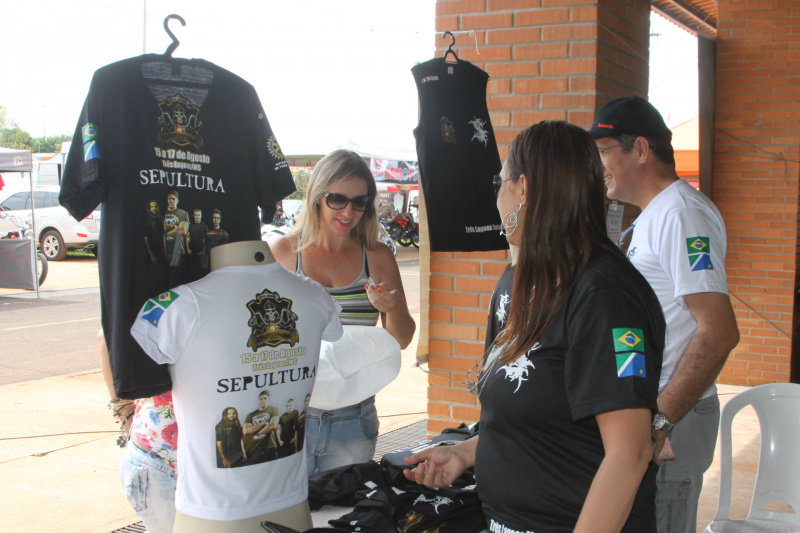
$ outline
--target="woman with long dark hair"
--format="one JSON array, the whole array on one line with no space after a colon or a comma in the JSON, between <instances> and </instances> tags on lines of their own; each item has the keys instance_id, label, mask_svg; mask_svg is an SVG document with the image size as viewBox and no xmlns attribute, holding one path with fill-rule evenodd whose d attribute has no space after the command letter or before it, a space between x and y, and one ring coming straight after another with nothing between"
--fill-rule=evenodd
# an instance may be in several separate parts
<instances>
[{"instance_id":1,"label":"woman with long dark hair","mask_svg":"<svg viewBox=\"0 0 800 533\"><path fill-rule=\"evenodd\" d=\"M470 388L479 394L482 406L479 436L454 446L431 448L406 460L416 467L405 472L408 478L431 487L448 485L466 468L474 465L478 490L490 531L655 533L655 467L652 460L651 423L656 404L664 338L664 320L656 296L645 280L607 237L604 214L603 167L594 141L584 130L565 122L545 121L527 128L514 139L500 175L494 177L497 204L509 243L519 248L506 324L480 363L481 368Z\"/></svg>"}]
</instances>

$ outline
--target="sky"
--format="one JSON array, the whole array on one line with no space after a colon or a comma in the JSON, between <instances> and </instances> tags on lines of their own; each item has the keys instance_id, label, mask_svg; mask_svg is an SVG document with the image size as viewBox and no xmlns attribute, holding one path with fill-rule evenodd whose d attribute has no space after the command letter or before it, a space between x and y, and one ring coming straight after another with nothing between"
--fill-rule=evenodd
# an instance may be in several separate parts
<instances>
[{"instance_id":1,"label":"sky","mask_svg":"<svg viewBox=\"0 0 800 533\"><path fill-rule=\"evenodd\" d=\"M162 27L166 16L173 13L184 17L186 27L174 20L169 25L181 43L172 56L205 59L238 75L253 84L285 154L328 151L351 140L412 143L417 114L417 93L410 69L416 63L434 57L434 0L402 0L403 9L382 0L256 0L17 0L4 3L4 67L17 74L0 78L0 103L7 108L9 116L34 136L73 133L94 71L107 64L144 53L163 53L171 41ZM143 36L145 4L147 12L146 40Z\"/></svg>"},{"instance_id":2,"label":"sky","mask_svg":"<svg viewBox=\"0 0 800 533\"><path fill-rule=\"evenodd\" d=\"M383 0L256 0L15 0L3 5L4 33L3 67L8 71L0 78L0 103L7 108L8 116L33 136L73 134L94 71L107 64L144 53L163 53L171 41L163 29L164 17L173 13L183 16L186 27L173 19L169 26L181 42L173 56L203 58L237 74L254 85L285 155L323 153L352 142L360 145L413 148L413 130L417 121L417 91L409 69L417 63L434 57L434 0L405 0L400 4ZM654 31L660 35L651 39L651 99L672 127L697 114L697 97L685 85L696 79L696 39L674 25L654 15ZM460 46L468 46L466 34L456 37Z\"/></svg>"},{"instance_id":3,"label":"sky","mask_svg":"<svg viewBox=\"0 0 800 533\"><path fill-rule=\"evenodd\" d=\"M649 101L660 111L668 126L672 128L698 115L698 82L697 38L659 15L651 14L651 19Z\"/></svg>"}]
</instances>

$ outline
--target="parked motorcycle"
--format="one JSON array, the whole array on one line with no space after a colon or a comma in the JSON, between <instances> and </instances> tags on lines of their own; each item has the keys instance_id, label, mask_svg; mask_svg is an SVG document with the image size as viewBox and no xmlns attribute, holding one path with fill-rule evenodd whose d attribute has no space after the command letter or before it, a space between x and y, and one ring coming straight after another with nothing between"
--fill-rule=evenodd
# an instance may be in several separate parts
<instances>
[{"instance_id":1,"label":"parked motorcycle","mask_svg":"<svg viewBox=\"0 0 800 533\"><path fill-rule=\"evenodd\" d=\"M383 243L387 245L395 256L397 255L397 249L396 245L394 241L390 236L383 222L379 223L379 235L378 240Z\"/></svg>"},{"instance_id":2,"label":"parked motorcycle","mask_svg":"<svg viewBox=\"0 0 800 533\"><path fill-rule=\"evenodd\" d=\"M268 241L278 237L282 237L288 234L292 228L294 223L294 219L290 217L276 217L271 224L265 224L261 226L262 241Z\"/></svg>"},{"instance_id":3,"label":"parked motorcycle","mask_svg":"<svg viewBox=\"0 0 800 533\"><path fill-rule=\"evenodd\" d=\"M414 221L410 211L403 216L397 216L392 221L387 224L386 229L389 236L400 244L405 247L412 245L419 249L419 224Z\"/></svg>"},{"instance_id":4,"label":"parked motorcycle","mask_svg":"<svg viewBox=\"0 0 800 533\"><path fill-rule=\"evenodd\" d=\"M18 217L11 215L0 213L0 218L11 222L14 229L0 233L0 239L33 239L33 232L27 223ZM40 245L37 241L36 259L37 263L36 267L39 277L39 287L43 284L48 272L48 262L44 253L40 251Z\"/></svg>"}]
</instances>

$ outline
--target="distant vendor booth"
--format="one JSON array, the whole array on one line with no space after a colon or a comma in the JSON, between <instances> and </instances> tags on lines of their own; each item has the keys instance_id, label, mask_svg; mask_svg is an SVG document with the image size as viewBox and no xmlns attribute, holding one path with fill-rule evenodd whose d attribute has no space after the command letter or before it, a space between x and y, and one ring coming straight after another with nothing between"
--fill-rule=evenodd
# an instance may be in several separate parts
<instances>
[{"instance_id":1,"label":"distant vendor booth","mask_svg":"<svg viewBox=\"0 0 800 533\"><path fill-rule=\"evenodd\" d=\"M14 238L16 239L0 238L0 244L0 287L19 289L38 290L38 275L36 271L34 239ZM32 170L32 154L30 150L19 150L4 148L0 148L0 172L29 172L29 177ZM16 229L16 224L0 213L0 237L4 237L10 231ZM0 176L0 191L4 185Z\"/></svg>"}]
</instances>

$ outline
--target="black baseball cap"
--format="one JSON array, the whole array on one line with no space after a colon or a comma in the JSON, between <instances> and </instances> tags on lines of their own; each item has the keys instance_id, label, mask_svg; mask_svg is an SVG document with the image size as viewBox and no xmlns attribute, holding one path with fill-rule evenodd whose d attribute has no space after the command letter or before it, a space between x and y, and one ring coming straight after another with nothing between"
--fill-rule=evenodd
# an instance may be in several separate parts
<instances>
[{"instance_id":1,"label":"black baseball cap","mask_svg":"<svg viewBox=\"0 0 800 533\"><path fill-rule=\"evenodd\" d=\"M615 99L603 106L597 113L593 124L589 131L590 135L596 139L624 134L640 136L652 139L662 139L671 140L672 132L667 126L659 112L646 100L638 96L632 96Z\"/></svg>"}]
</instances>

